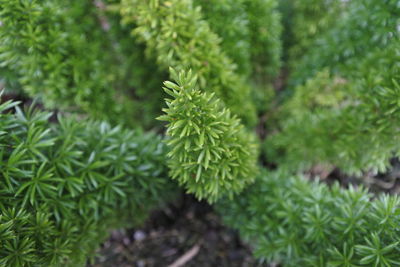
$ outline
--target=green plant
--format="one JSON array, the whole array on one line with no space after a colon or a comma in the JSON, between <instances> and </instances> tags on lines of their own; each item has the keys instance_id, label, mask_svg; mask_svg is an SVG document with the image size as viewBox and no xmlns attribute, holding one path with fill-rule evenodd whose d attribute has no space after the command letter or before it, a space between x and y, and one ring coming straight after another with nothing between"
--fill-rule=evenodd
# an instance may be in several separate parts
<instances>
[{"instance_id":1,"label":"green plant","mask_svg":"<svg viewBox=\"0 0 400 267\"><path fill-rule=\"evenodd\" d=\"M166 200L176 190L166 177L166 167L163 163L166 149L158 136L126 130L120 127L111 127L108 123L88 120L78 121L72 117L66 118L59 116L56 123L50 123L51 113L34 111L32 107L25 112L19 109L16 102L7 101L0 106L0 253L0 266L57 266L62 265L75 266L84 264L88 255L92 254L99 244L107 235L107 229L137 224L143 221L150 209ZM14 107L16 112L3 113Z\"/></svg>"},{"instance_id":2,"label":"green plant","mask_svg":"<svg viewBox=\"0 0 400 267\"><path fill-rule=\"evenodd\" d=\"M315 40L322 36L333 27L336 26L337 21L341 19L345 12L342 12L347 8L347 4L345 1L337 0L300 0L288 1L284 0L283 2L288 2L286 8L290 9L291 17L287 16L284 18L289 20L290 25L288 26L291 34L289 43L287 49L289 66L295 73L297 68L302 68L301 64L296 64L303 55L309 52L308 50L315 48Z\"/></svg>"},{"instance_id":3,"label":"green plant","mask_svg":"<svg viewBox=\"0 0 400 267\"><path fill-rule=\"evenodd\" d=\"M227 199L216 204L225 222L230 226L240 231L241 236L248 240L253 247L255 255L263 260L280 262L287 266L398 266L400 262L400 248L399 244L400 236L400 199L396 196L383 195L376 199L364 189L351 187L343 190L337 183L330 187L317 181L313 182L308 181L302 176L292 174L283 170L278 170L272 173L263 172L256 182L247 189L233 201Z\"/></svg>"},{"instance_id":4,"label":"green plant","mask_svg":"<svg viewBox=\"0 0 400 267\"><path fill-rule=\"evenodd\" d=\"M70 4L60 1L45 1L41 3L37 1L2 1L0 15L2 19L2 25L0 29L0 37L2 41L0 47L0 55L2 66L13 71L17 75L19 85L31 96L41 96L46 106L63 108L78 107L96 117L109 119L113 118L122 112L119 105L110 104L111 99L116 100L116 93L112 86L116 77L109 72L107 66L112 60L112 53L103 53L104 49L109 50L110 42L105 38L91 3L85 2ZM90 14L85 16L81 16L82 12ZM94 38L97 42L87 42Z\"/></svg>"},{"instance_id":5,"label":"green plant","mask_svg":"<svg viewBox=\"0 0 400 267\"><path fill-rule=\"evenodd\" d=\"M280 40L282 32L282 27L280 21L281 17L279 12L277 10L278 0L246 0L245 4L249 19L249 30L251 34L250 38L251 54L251 59L253 74L255 80L259 86L268 83L273 82L279 73L281 65L282 45Z\"/></svg>"},{"instance_id":6,"label":"green plant","mask_svg":"<svg viewBox=\"0 0 400 267\"><path fill-rule=\"evenodd\" d=\"M172 67L178 70L184 70L190 68L198 75L199 85L203 90L213 90L232 112L240 116L250 126L255 125L255 109L250 100L250 90L243 77L235 73L235 64L221 51L219 37L211 31L207 21L203 20L200 9L193 6L192 0L177 1L179 0L165 1L123 0L120 9L124 23L136 23L133 33L146 43L149 54L156 55L158 63L165 68Z\"/></svg>"},{"instance_id":7,"label":"green plant","mask_svg":"<svg viewBox=\"0 0 400 267\"><path fill-rule=\"evenodd\" d=\"M331 68L334 73L351 71L370 51L378 48L383 49L394 40L399 38L399 34L398 27L399 23L400 11L397 1L386 0L382 1L376 0L365 0L361 1L348 1L344 2L345 6L341 8L342 12L333 12L333 17L329 23L330 26L315 36L309 45L314 48L307 51L295 63L297 67L291 75L290 84L295 86L303 83L321 69L327 67Z\"/></svg>"},{"instance_id":8,"label":"green plant","mask_svg":"<svg viewBox=\"0 0 400 267\"><path fill-rule=\"evenodd\" d=\"M178 73L171 68L171 75L177 83L166 81L164 90L173 98L166 100L168 107L163 110L167 114L158 118L168 122L166 135L171 137L166 141L170 149L168 155L172 178L176 179L187 188L188 193L193 193L200 199L206 198L209 202L213 202L225 194L230 196L241 191L248 184L252 182L257 170L257 148L255 137L244 129L237 117L233 116L213 94L203 93L197 87L197 77L192 75L190 70L187 74L183 71Z\"/></svg>"},{"instance_id":9,"label":"green plant","mask_svg":"<svg viewBox=\"0 0 400 267\"><path fill-rule=\"evenodd\" d=\"M55 108L86 114L99 119L106 119L114 124L118 123L130 126L134 125L148 127L154 125L154 119L159 113L159 104L164 96L159 87L166 76L157 67L154 63L144 57L144 48L129 37L129 29L120 27L120 18L106 11L105 4L100 1L89 2L41 1L13 1L1 1L2 26L0 28L0 37L3 41L0 45L1 75L8 90L25 92L31 97L39 98L47 108ZM138 101L148 103L140 106ZM139 118L145 121L138 124ZM143 118L143 114L152 118Z\"/></svg>"},{"instance_id":10,"label":"green plant","mask_svg":"<svg viewBox=\"0 0 400 267\"><path fill-rule=\"evenodd\" d=\"M362 171L371 170L375 172L384 172L390 165L389 161L393 157L398 157L399 131L397 126L400 118L398 102L400 90L399 84L400 78L399 66L400 52L399 47L400 43L398 39L393 39L385 49L378 48L371 51L351 69L335 74L332 70L325 69L318 73L303 85L297 87L293 96L286 101L281 113L280 131L268 138L265 145L267 154L282 165L294 170L298 169L303 170L319 163L337 166L347 173L361 175Z\"/></svg>"},{"instance_id":11,"label":"green plant","mask_svg":"<svg viewBox=\"0 0 400 267\"><path fill-rule=\"evenodd\" d=\"M381 173L390 169L394 158L399 158L400 88L400 7L397 0L340 1L336 0L116 0L76 1L0 0L0 90L5 92L0 101L0 266L83 266L112 228L135 226L142 223L152 209L166 204L178 190L168 176L175 180L188 192L215 205L227 225L237 229L243 238L249 241L257 258L287 266L400 266L400 201L397 195L371 194L367 187L350 185L346 188L338 183L329 185L301 174L316 166L336 168L344 175L354 175L362 185L364 172ZM165 137L156 119L167 121ZM21 99L29 108L23 110L13 98ZM263 154L258 157L259 142L264 142ZM164 108L162 99L169 94Z\"/></svg>"},{"instance_id":12,"label":"green plant","mask_svg":"<svg viewBox=\"0 0 400 267\"><path fill-rule=\"evenodd\" d=\"M250 58L253 47L251 45L249 21L249 16L246 11L245 0L198 0L193 2L196 5L201 7L201 11L211 30L219 36L221 40L220 46L222 51L236 64L236 72L247 77L250 75L252 66Z\"/></svg>"},{"instance_id":13,"label":"green plant","mask_svg":"<svg viewBox=\"0 0 400 267\"><path fill-rule=\"evenodd\" d=\"M281 65L281 46L280 37L282 28L280 22L280 15L277 11L277 0L224 0L220 1L212 0L202 0L193 2L200 6L205 18L209 24L211 29L221 38L221 48L237 65L237 72L250 78L261 85L272 82L277 75Z\"/></svg>"}]
</instances>

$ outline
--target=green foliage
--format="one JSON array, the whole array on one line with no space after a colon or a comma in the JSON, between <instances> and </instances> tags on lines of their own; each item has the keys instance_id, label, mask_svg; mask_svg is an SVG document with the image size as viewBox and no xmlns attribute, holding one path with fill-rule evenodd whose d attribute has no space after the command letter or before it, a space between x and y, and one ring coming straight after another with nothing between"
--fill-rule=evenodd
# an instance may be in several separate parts
<instances>
[{"instance_id":1,"label":"green foliage","mask_svg":"<svg viewBox=\"0 0 400 267\"><path fill-rule=\"evenodd\" d=\"M206 91L212 89L216 94L233 112L241 117L247 125L255 125L255 110L250 97L250 89L245 82L244 78L235 72L236 67L220 48L220 38L210 30L209 24L203 19L199 8L195 8L191 0L154 1L134 0L122 0L120 8L124 23L136 23L133 33L141 39L146 44L149 54L156 55L158 63L166 69L170 67L180 70L191 68L198 76L200 88Z\"/></svg>"},{"instance_id":2,"label":"green foliage","mask_svg":"<svg viewBox=\"0 0 400 267\"><path fill-rule=\"evenodd\" d=\"M246 0L196 0L193 4L200 6L205 19L208 23L211 30L221 38L221 50L225 52L228 57L237 65L236 72L247 77L250 75L252 67L250 57L252 46L251 48L251 43L248 14L246 13L245 4Z\"/></svg>"},{"instance_id":3,"label":"green foliage","mask_svg":"<svg viewBox=\"0 0 400 267\"><path fill-rule=\"evenodd\" d=\"M1 1L1 7L2 26L0 30L0 37L2 41L0 49L2 64L18 73L18 80L32 96L45 95L44 100L48 106L53 107L67 103L70 106L78 105L86 111L103 110L108 103L104 101L113 98L113 88L104 85L108 83L111 77L107 77L105 66L100 64L104 58L103 47L95 42L87 42L87 40L97 35L100 31L87 31L87 35L82 35L81 27L91 30L96 22L95 17L80 22L74 21L76 9L67 9L58 1L46 1L42 3L35 1ZM79 8L90 13L89 5L82 2ZM99 96L93 99L93 95ZM57 101L63 99L63 102Z\"/></svg>"},{"instance_id":4,"label":"green foliage","mask_svg":"<svg viewBox=\"0 0 400 267\"><path fill-rule=\"evenodd\" d=\"M211 0L201 0L194 3L201 6L205 18L209 24L212 31L216 33L221 39L221 48L238 66L236 72L247 77L251 86L251 92L252 100L258 112L261 113L267 109L273 94L272 83L276 77L280 70L281 62L281 44L280 37L282 28L279 14L276 7L277 0Z\"/></svg>"},{"instance_id":5,"label":"green foliage","mask_svg":"<svg viewBox=\"0 0 400 267\"><path fill-rule=\"evenodd\" d=\"M366 54L375 49L384 49L394 40L399 39L400 9L398 1L394 0L365 0L361 1L347 1L339 14L333 13L334 16L329 24L322 33L317 35L309 45L314 49L309 49L299 60L296 64L297 67L291 75L291 85L298 85L303 83L323 68L328 67L332 69L333 73L350 71L359 64Z\"/></svg>"},{"instance_id":6,"label":"green foliage","mask_svg":"<svg viewBox=\"0 0 400 267\"><path fill-rule=\"evenodd\" d=\"M245 3L249 21L250 41L251 51L250 51L252 70L251 80L252 88L252 99L260 116L264 115L271 108L271 104L275 95L273 85L280 73L280 69L282 65L282 43L281 39L282 29L281 17L277 9L277 0L246 0Z\"/></svg>"},{"instance_id":7,"label":"green foliage","mask_svg":"<svg viewBox=\"0 0 400 267\"><path fill-rule=\"evenodd\" d=\"M331 27L334 27L338 20L340 20L343 13L344 8L346 8L346 3L341 0L284 0L288 6L286 8L290 9L290 17L285 17L288 21L289 25L287 26L290 31L290 42L288 45L287 50L289 62L288 63L293 71L303 66L301 65L296 65L297 61L306 53L314 48L314 44L315 40L326 32L330 30Z\"/></svg>"},{"instance_id":8,"label":"green foliage","mask_svg":"<svg viewBox=\"0 0 400 267\"><path fill-rule=\"evenodd\" d=\"M111 127L108 123L95 121L78 121L72 117L68 118L58 117L58 124L50 124L52 113L36 112L31 108L24 113L17 106L14 113L3 113L17 104L13 102L4 102L0 108L0 266L77 266L84 265L88 256L92 255L99 244L106 236L109 228L136 224L142 222L151 208L165 201L175 191L166 176L166 168L164 164L165 148L158 136L126 130L120 127Z\"/></svg>"},{"instance_id":9,"label":"green foliage","mask_svg":"<svg viewBox=\"0 0 400 267\"><path fill-rule=\"evenodd\" d=\"M293 97L286 102L281 122L281 131L268 138L266 145L267 154L276 162L293 170L308 168L314 164L321 163L337 166L346 172L352 174L361 174L363 170L372 170L376 172L384 172L389 165L389 160L394 156L399 157L399 131L397 126L400 121L399 104L400 59L399 40L393 39L384 50L379 48L372 51L352 69L338 75L328 74L327 69L321 72L311 79L303 86L297 87Z\"/></svg>"},{"instance_id":10,"label":"green foliage","mask_svg":"<svg viewBox=\"0 0 400 267\"><path fill-rule=\"evenodd\" d=\"M126 25L120 25L121 18L114 2L120 2L117 0L106 0L98 9L99 17L109 25L109 30L106 32L113 45L113 52L117 58L115 63L110 71L114 72L118 77L115 82L114 86L125 92L128 95L131 102L129 108L133 115L131 119L135 126L141 126L145 129L153 128L161 126L154 118L160 114L161 104L165 96L164 92L160 89L162 82L168 78L168 73L160 69L153 58L145 53L145 46L130 35L131 27ZM101 1L96 2L101 4Z\"/></svg>"},{"instance_id":11,"label":"green foliage","mask_svg":"<svg viewBox=\"0 0 400 267\"><path fill-rule=\"evenodd\" d=\"M387 170L391 158L400 156L400 18L400 6L398 0L304 0L108 0L100 1L0 0L0 91L5 86L9 97L39 98L46 108L61 110L62 115L20 109L15 102L0 103L0 266L83 266L111 228L136 225L143 222L151 209L166 202L176 190L167 173L189 192L216 205L228 225L237 229L245 239L250 240L257 257L289 266L400 266L400 199L396 196L371 196L366 189L344 188L307 181L304 177L291 175L316 165L335 166L345 173L361 175L365 171L383 172ZM265 135L267 117L266 161L277 166L276 172L263 170L258 179L258 139L249 129L257 124L260 136ZM160 120L168 122L165 140L154 134L129 130L122 127L158 128L154 118L159 115L165 93L170 96ZM278 110L270 111L283 97L288 97ZM287 83L292 87L281 94L278 89ZM164 92L160 83L169 77L176 82L165 82ZM286 82L287 69L292 72Z\"/></svg>"},{"instance_id":12,"label":"green foliage","mask_svg":"<svg viewBox=\"0 0 400 267\"><path fill-rule=\"evenodd\" d=\"M340 108L341 103L345 100L346 96L351 88L346 84L349 82L339 77L332 77L328 69L324 69L316 74L313 78L309 80L302 86L298 86L294 95L285 103L283 105L282 109L288 114L284 114L293 118L297 116L302 116L304 112L314 111L320 108Z\"/></svg>"},{"instance_id":13,"label":"green foliage","mask_svg":"<svg viewBox=\"0 0 400 267\"><path fill-rule=\"evenodd\" d=\"M264 82L269 83L278 74L281 63L281 43L280 39L281 31L280 16L276 9L277 0L202 0L194 2L201 6L205 18L209 24L211 29L221 38L221 49L238 65L237 72L243 75L249 76L259 83Z\"/></svg>"},{"instance_id":14,"label":"green foliage","mask_svg":"<svg viewBox=\"0 0 400 267\"><path fill-rule=\"evenodd\" d=\"M282 32L281 17L277 10L278 0L246 0L245 3L249 19L249 30L251 34L250 38L251 54L251 59L253 74L255 81L265 86L265 83L272 82L273 80L279 73L281 65L282 47L281 36Z\"/></svg>"},{"instance_id":15,"label":"green foliage","mask_svg":"<svg viewBox=\"0 0 400 267\"><path fill-rule=\"evenodd\" d=\"M122 82L124 78L124 68L130 67L120 63L121 54L118 47L118 43L114 42L112 34L108 34L110 25L101 14L92 2L84 1L73 2L59 1L1 1L0 15L2 19L2 25L0 29L0 58L3 69L1 76L6 77L7 87L16 88L21 88L32 97L39 97L47 107L83 111L94 117L128 124L132 124L132 107L127 98ZM105 21L102 29L101 18Z\"/></svg>"},{"instance_id":16,"label":"green foliage","mask_svg":"<svg viewBox=\"0 0 400 267\"><path fill-rule=\"evenodd\" d=\"M342 189L337 183L330 188L325 184L308 181L300 176L293 176L287 172L279 170L268 174L264 173L257 181L233 200L225 200L217 203L217 207L228 225L240 231L241 236L248 240L255 250L255 255L263 260L280 262L287 266L400 266L400 199L396 196L381 195L378 199L371 200L372 196L364 189L357 189L353 187Z\"/></svg>"},{"instance_id":17,"label":"green foliage","mask_svg":"<svg viewBox=\"0 0 400 267\"><path fill-rule=\"evenodd\" d=\"M241 191L247 185L252 182L257 171L257 147L254 136L245 130L237 117L232 115L213 94L201 92L196 86L197 77L192 75L190 70L187 74L183 70L178 74L171 68L171 75L176 80L176 84L168 81L164 83L166 92L174 98L166 100L168 108L162 110L167 114L158 118L169 122L167 133L170 138L166 140L170 150L168 154L171 177L178 180L180 184L185 186L188 192L193 193L200 199L206 198L209 202L213 202L222 196L226 195L230 196Z\"/></svg>"}]
</instances>

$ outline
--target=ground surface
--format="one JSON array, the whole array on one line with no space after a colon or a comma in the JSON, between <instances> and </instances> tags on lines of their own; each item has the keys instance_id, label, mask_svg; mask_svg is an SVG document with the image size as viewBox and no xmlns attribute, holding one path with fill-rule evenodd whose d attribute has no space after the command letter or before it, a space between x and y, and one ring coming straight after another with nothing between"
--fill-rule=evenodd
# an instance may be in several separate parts
<instances>
[{"instance_id":1,"label":"ground surface","mask_svg":"<svg viewBox=\"0 0 400 267\"><path fill-rule=\"evenodd\" d=\"M120 231L114 231L108 241L103 244L95 263L90 267L105 267L112 266L125 267L129 266L146 267L178 266L199 267L205 266L227 267L266 266L253 259L249 247L240 241L236 232L222 226L220 219L215 213L210 206L203 202L198 202L186 195L183 199L165 209L157 211L150 217L143 228Z\"/></svg>"}]
</instances>

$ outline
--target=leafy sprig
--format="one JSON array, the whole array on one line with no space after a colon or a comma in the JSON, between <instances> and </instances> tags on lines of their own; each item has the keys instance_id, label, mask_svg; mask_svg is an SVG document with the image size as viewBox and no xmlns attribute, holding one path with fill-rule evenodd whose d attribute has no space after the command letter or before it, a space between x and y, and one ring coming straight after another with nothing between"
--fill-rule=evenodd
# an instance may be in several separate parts
<instances>
[{"instance_id":1,"label":"leafy sprig","mask_svg":"<svg viewBox=\"0 0 400 267\"><path fill-rule=\"evenodd\" d=\"M167 129L167 144L170 148L168 164L172 178L177 179L179 183L185 186L188 192L193 193L200 199L206 198L209 202L213 202L224 195L230 196L241 191L247 185L252 182L257 170L257 147L254 136L248 132L243 127L237 117L232 115L229 110L213 94L201 92L196 85L197 77L190 72L181 71L178 73L171 68L171 76L175 78L176 84L166 80L164 90L173 98L165 100L168 107L163 110L166 114L158 118L168 122Z\"/></svg>"}]
</instances>

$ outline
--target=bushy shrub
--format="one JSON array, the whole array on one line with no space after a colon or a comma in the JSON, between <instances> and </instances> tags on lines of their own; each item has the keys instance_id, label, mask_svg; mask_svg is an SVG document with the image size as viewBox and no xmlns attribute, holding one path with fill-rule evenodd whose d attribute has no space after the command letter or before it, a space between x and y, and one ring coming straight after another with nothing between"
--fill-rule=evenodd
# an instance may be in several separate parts
<instances>
[{"instance_id":1,"label":"bushy shrub","mask_svg":"<svg viewBox=\"0 0 400 267\"><path fill-rule=\"evenodd\" d=\"M85 113L95 118L106 119L112 123L148 127L154 125L154 119L159 113L160 103L163 98L162 90L159 89L161 83L167 77L155 64L144 56L144 47L128 36L131 29L120 27L120 17L111 12L107 12L105 4L100 1L86 2L47 1L2 1L0 13L2 25L0 29L0 55L2 66L1 74L8 90L22 90L32 97L40 97L46 107ZM145 102L146 106L138 104Z\"/></svg>"},{"instance_id":2,"label":"bushy shrub","mask_svg":"<svg viewBox=\"0 0 400 267\"><path fill-rule=\"evenodd\" d=\"M368 54L375 49L384 49L395 40L399 38L399 24L400 10L398 1L386 0L364 0L362 1L341 1L343 5L341 13L334 15L333 21L327 29L313 38L314 39L311 43L312 49L310 49L300 58L296 68L291 75L291 85L298 85L304 82L311 77L322 68L327 67L331 68L334 73L351 71Z\"/></svg>"},{"instance_id":3,"label":"bushy shrub","mask_svg":"<svg viewBox=\"0 0 400 267\"><path fill-rule=\"evenodd\" d=\"M250 75L252 66L250 58L252 49L250 36L251 36L249 17L246 11L245 0L201 0L199 1L194 1L194 4L200 6L205 20L209 23L210 29L220 37L221 41L220 45L222 50L236 65L236 71L246 76Z\"/></svg>"},{"instance_id":4,"label":"bushy shrub","mask_svg":"<svg viewBox=\"0 0 400 267\"><path fill-rule=\"evenodd\" d=\"M255 125L255 109L250 97L250 90L243 77L235 73L235 66L220 48L220 38L210 30L209 24L203 19L199 8L194 7L192 0L175 1L144 1L140 0L134 1L121 1L121 14L125 23L131 22L138 26L132 31L145 43L150 54L156 55L158 63L165 68L172 67L178 70L182 70L190 68L198 75L199 85L203 90L212 90L233 112L241 117L250 126Z\"/></svg>"},{"instance_id":5,"label":"bushy shrub","mask_svg":"<svg viewBox=\"0 0 400 267\"><path fill-rule=\"evenodd\" d=\"M113 103L116 99L116 88L113 88L116 77L116 72L110 72L108 68L114 59L110 42L99 24L93 3L83 1L72 4L64 1L2 1L0 13L2 24L0 28L0 37L2 41L0 47L0 55L2 66L13 71L16 75L18 82L30 96L41 96L46 106L53 108L58 107L64 108L78 107L94 116L101 118L114 119L121 112L121 106ZM105 49L110 53L104 53Z\"/></svg>"},{"instance_id":6,"label":"bushy shrub","mask_svg":"<svg viewBox=\"0 0 400 267\"><path fill-rule=\"evenodd\" d=\"M390 168L390 159L399 157L400 89L400 7L397 0L342 1L338 0L118 0L74 1L0 0L0 90L6 90L0 101L0 266L84 266L111 228L135 226L142 223L152 209L164 205L176 195L175 180L188 192L215 205L225 222L251 243L256 257L288 266L400 266L400 202L397 196L371 195L365 187L333 185L311 180L300 173L316 166L336 167L344 174L356 174L362 178L364 172L384 172ZM9 98L38 101L25 110ZM156 117L167 122L165 136L162 131ZM265 142L262 158L257 154L260 142Z\"/></svg>"},{"instance_id":7,"label":"bushy shrub","mask_svg":"<svg viewBox=\"0 0 400 267\"><path fill-rule=\"evenodd\" d=\"M273 82L276 77L279 73L281 65L282 45L280 40L282 32L282 27L280 22L281 16L277 10L278 0L247 0L245 3L247 12L249 19L251 53L251 61L254 80L259 83L263 84L264 86L268 83Z\"/></svg>"},{"instance_id":8,"label":"bushy shrub","mask_svg":"<svg viewBox=\"0 0 400 267\"><path fill-rule=\"evenodd\" d=\"M292 169L305 169L317 163L322 163L339 167L346 172L352 174L361 174L363 170L370 170L383 172L390 166L389 161L392 157L398 157L398 135L399 111L398 101L400 89L399 84L400 74L399 70L400 42L398 38L392 37L384 47L372 48L359 60L356 56L353 60L358 60L356 65L350 66L337 64L330 68L321 69L316 75L311 77L305 84L296 87L292 97L288 99L282 107L280 125L281 129L278 133L269 137L266 143L267 154L277 162ZM343 71L335 71L336 67ZM391 6L387 5L388 13ZM349 38L342 41L350 42Z\"/></svg>"},{"instance_id":9,"label":"bushy shrub","mask_svg":"<svg viewBox=\"0 0 400 267\"><path fill-rule=\"evenodd\" d=\"M58 266L63 265L74 266L85 263L86 259L106 236L108 229L129 225L135 225L143 221L151 208L165 201L175 192L174 187L167 177L164 161L166 149L160 138L152 134L146 134L111 126L105 122L59 117L57 123L49 123L52 113L35 111L31 108L25 112L18 108L12 113L3 113L18 104L14 102L5 102L0 107L0 238L0 266Z\"/></svg>"},{"instance_id":10,"label":"bushy shrub","mask_svg":"<svg viewBox=\"0 0 400 267\"><path fill-rule=\"evenodd\" d=\"M338 20L342 19L344 11L347 7L346 1L338 0L282 0L280 5L284 6L283 10L286 28L288 36L285 45L289 67L291 70L296 72L297 68L302 68L302 64L297 64L298 60L301 58L311 50L318 49L318 45L314 41L322 36L333 27L334 27Z\"/></svg>"},{"instance_id":11,"label":"bushy shrub","mask_svg":"<svg viewBox=\"0 0 400 267\"><path fill-rule=\"evenodd\" d=\"M255 255L264 260L280 262L287 266L398 266L400 262L400 199L396 196L390 196L384 195L372 200L372 196L364 189L356 188L342 189L337 183L330 188L325 184L307 181L304 177L292 175L286 171L280 170L271 173L265 172L242 194L234 200L226 200L216 205L227 224L239 230L241 235L254 247Z\"/></svg>"}]
</instances>

